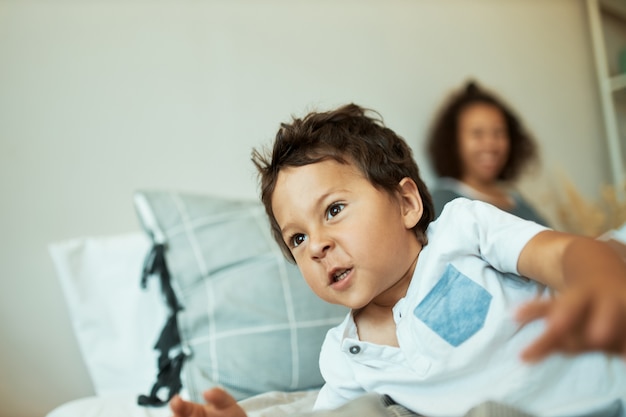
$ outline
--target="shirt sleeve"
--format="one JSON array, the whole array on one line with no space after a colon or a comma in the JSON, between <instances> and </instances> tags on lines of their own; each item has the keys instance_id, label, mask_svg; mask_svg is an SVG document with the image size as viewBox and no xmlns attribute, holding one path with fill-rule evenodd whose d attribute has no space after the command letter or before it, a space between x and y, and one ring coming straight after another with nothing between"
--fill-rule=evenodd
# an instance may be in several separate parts
<instances>
[{"instance_id":1,"label":"shirt sleeve","mask_svg":"<svg viewBox=\"0 0 626 417\"><path fill-rule=\"evenodd\" d=\"M520 253L528 242L537 234L550 228L531 221L525 220L482 201L458 198L447 205L440 219L441 224L447 229L453 231L457 238L464 246L469 247L496 269L502 272L519 274L517 263Z\"/></svg>"}]
</instances>

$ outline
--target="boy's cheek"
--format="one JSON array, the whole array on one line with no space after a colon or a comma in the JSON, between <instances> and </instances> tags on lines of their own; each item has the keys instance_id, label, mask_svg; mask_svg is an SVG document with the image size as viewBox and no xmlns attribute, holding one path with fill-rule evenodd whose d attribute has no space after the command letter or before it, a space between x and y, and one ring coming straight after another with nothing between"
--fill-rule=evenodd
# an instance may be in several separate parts
<instances>
[{"instance_id":1,"label":"boy's cheek","mask_svg":"<svg viewBox=\"0 0 626 417\"><path fill-rule=\"evenodd\" d=\"M303 271L301 268L301 272L303 276L305 281L307 284L315 294L321 298L323 298L322 295L321 289L322 287L320 279L315 278L315 276L309 271Z\"/></svg>"}]
</instances>

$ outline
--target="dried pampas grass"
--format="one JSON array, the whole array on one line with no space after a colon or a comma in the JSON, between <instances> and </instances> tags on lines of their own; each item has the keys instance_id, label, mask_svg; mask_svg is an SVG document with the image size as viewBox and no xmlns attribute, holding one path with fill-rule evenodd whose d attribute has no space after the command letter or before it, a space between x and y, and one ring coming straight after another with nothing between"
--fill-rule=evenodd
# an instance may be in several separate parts
<instances>
[{"instance_id":1,"label":"dried pampas grass","mask_svg":"<svg viewBox=\"0 0 626 417\"><path fill-rule=\"evenodd\" d=\"M583 196L569 179L562 177L561 181L563 196L556 209L556 214L564 229L569 232L591 237L597 237L626 223L626 183L621 187L603 185L600 191L600 197L598 201L590 201Z\"/></svg>"}]
</instances>

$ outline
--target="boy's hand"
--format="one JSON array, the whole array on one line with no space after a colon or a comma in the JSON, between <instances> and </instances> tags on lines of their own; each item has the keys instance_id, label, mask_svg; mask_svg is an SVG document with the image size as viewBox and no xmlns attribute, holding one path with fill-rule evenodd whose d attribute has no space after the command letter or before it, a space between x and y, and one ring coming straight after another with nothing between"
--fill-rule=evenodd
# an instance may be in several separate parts
<instances>
[{"instance_id":1,"label":"boy's hand","mask_svg":"<svg viewBox=\"0 0 626 417\"><path fill-rule=\"evenodd\" d=\"M587 351L603 351L608 353L622 355L626 360L626 277L603 277L581 285L574 285L550 300L538 300L525 304L517 311L516 318L522 325L540 318L546 319L546 328L543 334L522 352L522 359L531 362L538 361L553 353L575 354Z\"/></svg>"},{"instance_id":2,"label":"boy's hand","mask_svg":"<svg viewBox=\"0 0 626 417\"><path fill-rule=\"evenodd\" d=\"M219 388L213 388L202 393L207 404L201 404L185 401L177 395L170 402L170 408L173 413L173 417L246 417L245 411L230 394Z\"/></svg>"}]
</instances>

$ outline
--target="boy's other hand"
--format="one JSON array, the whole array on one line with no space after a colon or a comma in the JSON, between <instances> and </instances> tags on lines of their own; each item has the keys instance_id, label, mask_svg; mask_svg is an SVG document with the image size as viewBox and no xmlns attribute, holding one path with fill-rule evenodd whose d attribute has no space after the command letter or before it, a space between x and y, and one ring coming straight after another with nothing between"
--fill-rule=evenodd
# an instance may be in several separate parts
<instances>
[{"instance_id":1,"label":"boy's other hand","mask_svg":"<svg viewBox=\"0 0 626 417\"><path fill-rule=\"evenodd\" d=\"M173 413L173 417L246 417L245 411L230 394L220 388L213 388L202 393L207 404L199 404L183 400L180 396L176 395L170 402L170 408Z\"/></svg>"},{"instance_id":2,"label":"boy's other hand","mask_svg":"<svg viewBox=\"0 0 626 417\"><path fill-rule=\"evenodd\" d=\"M573 286L549 300L535 300L524 305L517 311L516 318L522 325L543 317L546 322L545 332L522 351L522 359L529 362L536 362L553 353L576 354L588 351L603 351L607 353L620 355L626 360L626 280L622 277L615 277L611 279L604 279L591 285Z\"/></svg>"}]
</instances>

